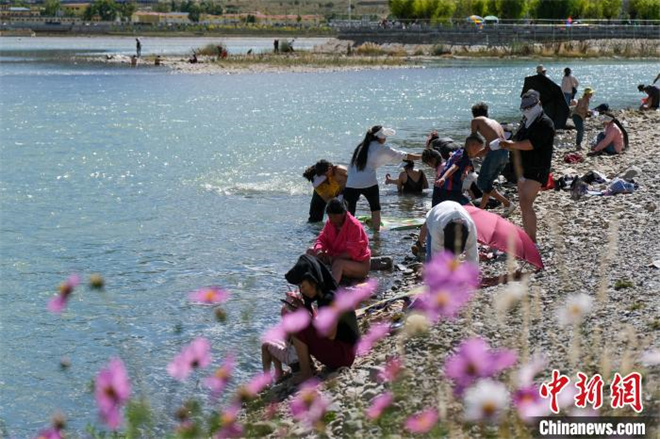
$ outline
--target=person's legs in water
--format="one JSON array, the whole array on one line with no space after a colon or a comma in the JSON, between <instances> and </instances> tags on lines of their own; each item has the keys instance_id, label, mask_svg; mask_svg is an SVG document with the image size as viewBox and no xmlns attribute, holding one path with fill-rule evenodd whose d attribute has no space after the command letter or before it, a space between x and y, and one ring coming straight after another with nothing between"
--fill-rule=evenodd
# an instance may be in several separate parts
<instances>
[{"instance_id":1,"label":"person's legs in water","mask_svg":"<svg viewBox=\"0 0 660 439\"><path fill-rule=\"evenodd\" d=\"M370 260L362 261L360 262L347 259L336 259L332 265L332 273L335 280L339 283L343 277L358 279L363 279L368 275L370 267Z\"/></svg>"},{"instance_id":2,"label":"person's legs in water","mask_svg":"<svg viewBox=\"0 0 660 439\"><path fill-rule=\"evenodd\" d=\"M584 132L584 122L582 118L578 115L574 114L572 117L576 130L577 134L576 135L576 149L581 149L581 145L583 140Z\"/></svg>"},{"instance_id":3,"label":"person's legs in water","mask_svg":"<svg viewBox=\"0 0 660 439\"><path fill-rule=\"evenodd\" d=\"M326 203L320 195L314 190L310 204L308 222L312 223L315 222L319 222L323 220Z\"/></svg>"},{"instance_id":4,"label":"person's legs in water","mask_svg":"<svg viewBox=\"0 0 660 439\"><path fill-rule=\"evenodd\" d=\"M519 201L522 215L523 227L530 238L536 243L536 237L537 219L533 208L533 204L541 187L541 183L537 181L524 178L520 178L518 181Z\"/></svg>"},{"instance_id":5,"label":"person's legs in water","mask_svg":"<svg viewBox=\"0 0 660 439\"><path fill-rule=\"evenodd\" d=\"M379 189L378 185L376 185L362 190L362 192L366 198L369 204L371 213L372 221L372 227L375 232L379 232L381 224L381 208L379 196Z\"/></svg>"},{"instance_id":6,"label":"person's legs in water","mask_svg":"<svg viewBox=\"0 0 660 439\"><path fill-rule=\"evenodd\" d=\"M360 189L350 188L346 187L344 191L344 200L347 204L347 209L351 214L351 215L355 216L356 207L358 200L360 196Z\"/></svg>"}]
</instances>

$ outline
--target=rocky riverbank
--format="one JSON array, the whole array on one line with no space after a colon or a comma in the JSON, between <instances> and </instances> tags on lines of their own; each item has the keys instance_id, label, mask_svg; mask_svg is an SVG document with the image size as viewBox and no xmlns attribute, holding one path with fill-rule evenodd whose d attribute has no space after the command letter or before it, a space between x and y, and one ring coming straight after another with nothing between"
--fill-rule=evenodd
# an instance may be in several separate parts
<instances>
[{"instance_id":1,"label":"rocky riverbank","mask_svg":"<svg viewBox=\"0 0 660 439\"><path fill-rule=\"evenodd\" d=\"M198 53L197 62L191 63L190 56L161 56L156 66L156 56L148 56L138 59L133 67L138 68L155 68L168 69L174 73L203 74L279 73L286 72L300 73L391 69L396 68L423 68L424 63L438 58L489 57L497 58L510 57L582 57L660 57L660 47L655 40L591 40L578 42L514 45L509 46L451 45L438 44L432 45L381 44L366 43L359 46L350 41L332 39L324 44L314 47L311 51L279 54L266 53L247 55L231 55L225 59L220 59L216 56ZM83 61L132 66L131 57L123 55L108 55L103 57L85 57Z\"/></svg>"},{"instance_id":2,"label":"rocky riverbank","mask_svg":"<svg viewBox=\"0 0 660 439\"><path fill-rule=\"evenodd\" d=\"M631 194L572 197L570 192L550 190L541 193L535 204L539 220L539 246L546 269L532 274L530 267L515 261L508 269L521 268L528 273L523 280L480 289L467 309L455 321L442 321L427 330L417 322L407 321L408 327L379 342L368 355L358 358L352 368L330 374L321 385L322 393L331 401L324 434L328 437L357 437L412 436L401 427L408 415L435 407L441 419L434 432L452 437L531 437L530 429L519 421L512 404L498 425L463 424L465 409L463 401L452 395L451 384L443 372L445 361L467 337L480 336L494 347L513 349L518 355L517 365L500 377L511 393L518 385L516 369L535 355L544 355L548 362L540 370L539 379L548 380L554 368L574 379L579 371L591 375L599 372L605 380L604 395L607 408L611 378L616 371L624 376L633 370L643 373L644 414L656 412L659 389L658 349L660 345L660 216L657 196L660 178L660 112L617 111L630 136L630 147L623 155L586 157L582 163L569 164L564 161L565 154L574 152L574 130L560 131L556 137L553 170L555 177L598 171L609 179L621 176L632 178L640 187ZM264 421L265 411L248 412L246 419L264 431L286 437L316 437L314 433L291 418L287 401L278 404L278 420ZM391 297L416 287L422 278L408 255L395 255L395 264L407 264L406 270L393 273L398 279L384 297ZM584 307L585 320L581 325L561 326L558 316L568 297L583 293L591 299L591 305ZM394 409L377 422L368 421L364 413L376 397L388 390L395 392ZM394 321L405 318L402 301L394 301L392 306L361 318L362 331L377 321ZM395 384L384 383L377 378L390 357L398 357L404 364L404 377ZM492 275L507 271L507 259L502 256L479 264L483 274ZM265 401L285 398L293 389L284 382L263 397ZM592 139L602 128L597 120L588 120L585 139ZM521 225L519 209L509 219ZM504 186L509 196L516 198L515 189ZM616 410L616 416L631 414L631 410Z\"/></svg>"}]
</instances>

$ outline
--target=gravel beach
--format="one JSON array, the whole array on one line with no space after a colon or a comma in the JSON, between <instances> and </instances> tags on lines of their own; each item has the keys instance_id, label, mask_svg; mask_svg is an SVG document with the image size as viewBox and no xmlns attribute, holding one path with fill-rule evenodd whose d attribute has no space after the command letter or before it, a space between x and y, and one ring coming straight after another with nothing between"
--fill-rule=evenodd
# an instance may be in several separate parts
<instances>
[{"instance_id":1,"label":"gravel beach","mask_svg":"<svg viewBox=\"0 0 660 439\"><path fill-rule=\"evenodd\" d=\"M410 336L403 330L378 343L368 355L357 359L352 368L331 373L320 387L332 402L329 409L332 413L325 431L328 437L381 437L392 434L412 436L401 428L406 416L435 406L439 413L441 430L450 437L531 437L530 430L517 421L513 408L500 426L471 426L462 423L464 412L462 403L453 399L450 383L443 375L444 361L466 337L481 336L494 347L514 349L518 354L518 363L500 377L512 391L516 384L516 369L535 355L544 355L547 361L536 382L548 380L554 368L573 378L581 371L589 375L600 373L608 386L613 373L641 372L644 378L643 391L644 413L657 413L658 381L660 373L656 360L645 366L641 360L642 355L660 348L660 254L658 190L660 186L660 112L616 111L630 136L630 148L621 155L588 157L583 149L584 163L566 164L563 155L574 151L574 130L557 131L552 172L556 179L565 174L582 176L593 169L611 179L621 175L631 178L640 186L634 193L609 196L584 196L575 201L569 191L548 190L541 193L535 204L539 221L539 246L546 268L536 273L516 262L516 266L531 274L516 282L479 289L467 309L455 321L441 321L423 335ZM580 326L561 327L556 314L569 297L582 293L593 299L593 305ZM318 435L291 419L286 399L279 406L280 422L276 432L274 423L259 421L261 415L248 414L248 419L276 435L301 437ZM384 421L374 423L365 419L364 412L375 397L393 388L397 395L393 413ZM403 358L406 374L396 386L381 383L375 378L392 356ZM403 301L395 301L391 306L362 318L360 324L363 331L376 321L391 321L402 314ZM396 289L388 291L385 296L393 296L416 287L422 280L413 269L406 274L396 270L392 275L399 278ZM482 274L493 275L507 272L507 259L503 256L480 263ZM285 382L271 390L264 398L282 399L293 391ZM585 139L592 139L602 128L597 118L586 122ZM412 263L408 255L394 255L394 265ZM521 226L518 209L509 219ZM633 413L624 410L614 413L618 416ZM515 199L515 189L504 189Z\"/></svg>"}]
</instances>

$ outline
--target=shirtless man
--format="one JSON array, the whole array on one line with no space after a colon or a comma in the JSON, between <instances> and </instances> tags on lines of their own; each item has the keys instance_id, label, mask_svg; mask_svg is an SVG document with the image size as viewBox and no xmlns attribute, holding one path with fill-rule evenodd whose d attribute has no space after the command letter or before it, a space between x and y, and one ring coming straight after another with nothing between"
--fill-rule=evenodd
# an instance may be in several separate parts
<instances>
[{"instance_id":1,"label":"shirtless man","mask_svg":"<svg viewBox=\"0 0 660 439\"><path fill-rule=\"evenodd\" d=\"M498 200L504 205L505 209L503 216L509 216L516 206L494 188L493 183L503 170L508 162L508 151L500 149L496 150L491 150L487 147L483 151L480 155L485 157L477 181L477 185L483 193L481 201L480 208L483 209L487 206L488 201L491 196ZM472 110L473 118L471 122L471 132L480 134L485 138L487 146L494 140L499 139L504 140L505 136L504 131L500 124L495 120L488 117L488 104L480 102L472 106Z\"/></svg>"}]
</instances>

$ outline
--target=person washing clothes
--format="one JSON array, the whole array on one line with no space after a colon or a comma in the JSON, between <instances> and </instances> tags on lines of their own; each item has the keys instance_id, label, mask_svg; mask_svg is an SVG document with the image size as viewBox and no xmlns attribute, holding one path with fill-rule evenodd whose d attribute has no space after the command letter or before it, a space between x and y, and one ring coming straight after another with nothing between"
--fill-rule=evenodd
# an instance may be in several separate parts
<instances>
[{"instance_id":1,"label":"person washing clothes","mask_svg":"<svg viewBox=\"0 0 660 439\"><path fill-rule=\"evenodd\" d=\"M375 232L380 231L381 215L380 195L376 170L387 163L395 164L405 160L420 160L421 154L408 153L389 147L386 143L387 137L395 135L395 130L377 125L368 130L363 140L354 150L350 165L344 196L348 204L348 211L355 216L357 203L361 195L365 196L370 206L372 225Z\"/></svg>"}]
</instances>

